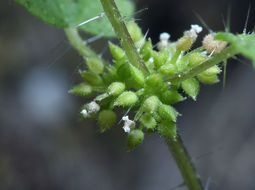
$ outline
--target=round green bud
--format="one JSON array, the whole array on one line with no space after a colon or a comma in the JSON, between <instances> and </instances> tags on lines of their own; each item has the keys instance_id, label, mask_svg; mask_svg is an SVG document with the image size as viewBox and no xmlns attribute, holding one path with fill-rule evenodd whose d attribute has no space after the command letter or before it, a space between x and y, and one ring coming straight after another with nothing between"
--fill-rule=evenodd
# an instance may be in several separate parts
<instances>
[{"instance_id":1,"label":"round green bud","mask_svg":"<svg viewBox=\"0 0 255 190\"><path fill-rule=\"evenodd\" d=\"M179 114L172 106L163 104L159 106L158 112L161 118L164 119L176 122L177 117Z\"/></svg>"},{"instance_id":2,"label":"round green bud","mask_svg":"<svg viewBox=\"0 0 255 190\"><path fill-rule=\"evenodd\" d=\"M205 84L213 84L219 82L219 80L217 74L218 74L222 71L221 70L217 65L214 65L214 66L199 74L197 77L199 81Z\"/></svg>"},{"instance_id":3,"label":"round green bud","mask_svg":"<svg viewBox=\"0 0 255 190\"><path fill-rule=\"evenodd\" d=\"M182 37L178 40L176 45L176 49L180 51L188 51L193 43L193 39L192 38L187 36L184 36Z\"/></svg>"},{"instance_id":4,"label":"round green bud","mask_svg":"<svg viewBox=\"0 0 255 190\"><path fill-rule=\"evenodd\" d=\"M153 132L155 129L157 124L155 119L150 115L152 114L146 113L140 118L141 125L142 124L149 132Z\"/></svg>"},{"instance_id":5,"label":"round green bud","mask_svg":"<svg viewBox=\"0 0 255 190\"><path fill-rule=\"evenodd\" d=\"M125 84L121 82L114 82L110 84L107 91L109 95L111 95L115 96L121 94L125 89Z\"/></svg>"},{"instance_id":6,"label":"round green bud","mask_svg":"<svg viewBox=\"0 0 255 190\"><path fill-rule=\"evenodd\" d=\"M114 103L114 106L130 106L136 103L138 99L137 95L135 95L137 94L131 91L124 91L123 93L118 96Z\"/></svg>"},{"instance_id":7,"label":"round green bud","mask_svg":"<svg viewBox=\"0 0 255 190\"><path fill-rule=\"evenodd\" d=\"M98 74L102 74L104 70L104 64L101 59L94 57L90 57L85 59L87 60L85 61L87 66L88 66L89 71L91 71L93 73Z\"/></svg>"},{"instance_id":8,"label":"round green bud","mask_svg":"<svg viewBox=\"0 0 255 190\"><path fill-rule=\"evenodd\" d=\"M197 52L195 52L189 55L189 66L192 67L196 66L202 63L203 62L204 62L208 59L207 55Z\"/></svg>"},{"instance_id":9,"label":"round green bud","mask_svg":"<svg viewBox=\"0 0 255 190\"><path fill-rule=\"evenodd\" d=\"M143 36L142 32L140 28L134 21L130 21L127 25L128 32L130 33L131 37L134 42L138 42L139 40L143 39Z\"/></svg>"},{"instance_id":10,"label":"round green bud","mask_svg":"<svg viewBox=\"0 0 255 190\"><path fill-rule=\"evenodd\" d=\"M178 72L178 70L176 66L172 64L166 64L162 65L159 69L159 71L161 74L168 75L172 75Z\"/></svg>"},{"instance_id":11,"label":"round green bud","mask_svg":"<svg viewBox=\"0 0 255 190\"><path fill-rule=\"evenodd\" d=\"M115 60L119 60L123 58L125 55L125 53L123 49L116 45L110 42L109 41L109 45L110 51L112 55Z\"/></svg>"},{"instance_id":12,"label":"round green bud","mask_svg":"<svg viewBox=\"0 0 255 190\"><path fill-rule=\"evenodd\" d=\"M157 96L151 96L145 100L143 104L143 108L145 112L152 113L156 111L157 111L157 109L160 103L160 101Z\"/></svg>"},{"instance_id":13,"label":"round green bud","mask_svg":"<svg viewBox=\"0 0 255 190\"><path fill-rule=\"evenodd\" d=\"M142 130L138 129L134 129L136 130L133 130L129 133L127 143L127 151L129 151L136 147L142 143L144 139L144 132L143 134Z\"/></svg>"},{"instance_id":14,"label":"round green bud","mask_svg":"<svg viewBox=\"0 0 255 190\"><path fill-rule=\"evenodd\" d=\"M98 118L98 122L100 127L100 131L103 132L113 126L116 121L116 117L117 119L115 112L114 112L111 110L104 110L100 112Z\"/></svg>"}]
</instances>

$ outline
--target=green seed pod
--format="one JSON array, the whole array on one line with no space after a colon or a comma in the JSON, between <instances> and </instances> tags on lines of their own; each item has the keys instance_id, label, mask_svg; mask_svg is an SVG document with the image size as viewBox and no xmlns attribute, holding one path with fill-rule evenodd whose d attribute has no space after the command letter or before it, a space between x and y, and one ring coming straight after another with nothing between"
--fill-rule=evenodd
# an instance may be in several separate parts
<instances>
[{"instance_id":1,"label":"green seed pod","mask_svg":"<svg viewBox=\"0 0 255 190\"><path fill-rule=\"evenodd\" d=\"M192 38L191 38L187 36L184 36L182 37L178 40L176 45L176 49L180 51L188 51L193 43L193 42Z\"/></svg>"},{"instance_id":2,"label":"green seed pod","mask_svg":"<svg viewBox=\"0 0 255 190\"><path fill-rule=\"evenodd\" d=\"M110 85L109 86L107 91L109 95L111 95L115 96L121 94L125 89L125 84L121 82L114 82Z\"/></svg>"},{"instance_id":3,"label":"green seed pod","mask_svg":"<svg viewBox=\"0 0 255 190\"><path fill-rule=\"evenodd\" d=\"M100 127L100 131L103 132L108 129L112 127L116 121L117 116L116 116L115 112L114 112L111 110L104 110L100 112L98 118L98 122Z\"/></svg>"},{"instance_id":4,"label":"green seed pod","mask_svg":"<svg viewBox=\"0 0 255 190\"><path fill-rule=\"evenodd\" d=\"M218 74L222 71L221 70L217 65L214 65L214 66L199 74L197 77L199 81L205 84L213 84L219 82L219 80L217 74Z\"/></svg>"},{"instance_id":5,"label":"green seed pod","mask_svg":"<svg viewBox=\"0 0 255 190\"><path fill-rule=\"evenodd\" d=\"M158 129L159 134L165 137L166 138L175 139L177 135L177 130L176 125L175 123L170 121L165 120L163 121L159 124L157 129Z\"/></svg>"},{"instance_id":6,"label":"green seed pod","mask_svg":"<svg viewBox=\"0 0 255 190\"><path fill-rule=\"evenodd\" d=\"M119 60L123 58L125 55L125 54L124 50L117 45L113 44L114 43L109 42L109 48L112 55L115 60Z\"/></svg>"},{"instance_id":7,"label":"green seed pod","mask_svg":"<svg viewBox=\"0 0 255 190\"><path fill-rule=\"evenodd\" d=\"M164 119L165 119L176 122L177 117L179 114L172 106L163 104L159 106L158 112L161 118Z\"/></svg>"},{"instance_id":8,"label":"green seed pod","mask_svg":"<svg viewBox=\"0 0 255 190\"><path fill-rule=\"evenodd\" d=\"M145 100L143 104L143 108L145 112L152 113L156 111L157 111L158 107L160 103L160 101L157 96L151 96Z\"/></svg>"},{"instance_id":9,"label":"green seed pod","mask_svg":"<svg viewBox=\"0 0 255 190\"><path fill-rule=\"evenodd\" d=\"M134 21L130 21L127 25L128 32L130 33L131 37L134 42L137 42L143 39L143 36L142 32L140 28Z\"/></svg>"},{"instance_id":10,"label":"green seed pod","mask_svg":"<svg viewBox=\"0 0 255 190\"><path fill-rule=\"evenodd\" d=\"M129 78L130 78L131 74L130 71L130 67L128 63L124 63L126 64L122 64L117 70L117 73L120 78L125 81Z\"/></svg>"},{"instance_id":11,"label":"green seed pod","mask_svg":"<svg viewBox=\"0 0 255 190\"><path fill-rule=\"evenodd\" d=\"M184 97L175 90L169 90L167 91L166 91L162 94L161 99L163 103L168 104L172 104L185 100L186 98Z\"/></svg>"},{"instance_id":12,"label":"green seed pod","mask_svg":"<svg viewBox=\"0 0 255 190\"><path fill-rule=\"evenodd\" d=\"M159 69L159 71L161 74L168 75L172 75L178 72L178 70L176 66L172 64L166 64L162 65Z\"/></svg>"},{"instance_id":13,"label":"green seed pod","mask_svg":"<svg viewBox=\"0 0 255 190\"><path fill-rule=\"evenodd\" d=\"M155 129L157 124L155 119L150 115L152 114L146 113L140 118L140 120L141 124L148 130L146 131L153 132Z\"/></svg>"},{"instance_id":14,"label":"green seed pod","mask_svg":"<svg viewBox=\"0 0 255 190\"><path fill-rule=\"evenodd\" d=\"M114 106L130 106L136 103L138 99L137 95L134 92L130 91L124 91L123 93L118 96L114 103Z\"/></svg>"},{"instance_id":15,"label":"green seed pod","mask_svg":"<svg viewBox=\"0 0 255 190\"><path fill-rule=\"evenodd\" d=\"M144 61L148 61L150 59L151 55L151 54L153 47L151 40L150 38L149 40L144 43L140 51L141 54Z\"/></svg>"},{"instance_id":16,"label":"green seed pod","mask_svg":"<svg viewBox=\"0 0 255 190\"><path fill-rule=\"evenodd\" d=\"M104 64L101 59L94 57L90 57L85 59L87 60L85 61L87 66L88 66L89 71L91 71L93 73L98 74L102 74L104 71Z\"/></svg>"},{"instance_id":17,"label":"green seed pod","mask_svg":"<svg viewBox=\"0 0 255 190\"><path fill-rule=\"evenodd\" d=\"M135 82L141 86L145 85L144 84L145 79L143 74L142 71L141 71L137 68L130 64L129 66L131 67L129 67L132 77L132 78Z\"/></svg>"},{"instance_id":18,"label":"green seed pod","mask_svg":"<svg viewBox=\"0 0 255 190\"><path fill-rule=\"evenodd\" d=\"M82 84L79 84L75 86L70 90L68 92L75 95L84 96L88 96L92 94L92 87L89 85L85 83L80 83Z\"/></svg>"},{"instance_id":19,"label":"green seed pod","mask_svg":"<svg viewBox=\"0 0 255 190\"><path fill-rule=\"evenodd\" d=\"M138 129L134 129L136 130L131 131L128 136L127 145L127 151L129 151L136 147L142 143L144 139L144 132L143 134L142 130Z\"/></svg>"},{"instance_id":20,"label":"green seed pod","mask_svg":"<svg viewBox=\"0 0 255 190\"><path fill-rule=\"evenodd\" d=\"M93 86L102 86L104 85L103 81L101 77L94 73L83 71L81 72L80 73L80 74L84 80Z\"/></svg>"},{"instance_id":21,"label":"green seed pod","mask_svg":"<svg viewBox=\"0 0 255 190\"><path fill-rule=\"evenodd\" d=\"M189 55L189 66L192 67L196 66L202 63L203 62L205 62L208 58L206 55L198 52L195 52Z\"/></svg>"},{"instance_id":22,"label":"green seed pod","mask_svg":"<svg viewBox=\"0 0 255 190\"><path fill-rule=\"evenodd\" d=\"M199 92L200 86L198 81L194 78L191 78L187 79L181 83L182 87L182 88L186 94L190 96L193 100L196 100L196 98Z\"/></svg>"}]
</instances>

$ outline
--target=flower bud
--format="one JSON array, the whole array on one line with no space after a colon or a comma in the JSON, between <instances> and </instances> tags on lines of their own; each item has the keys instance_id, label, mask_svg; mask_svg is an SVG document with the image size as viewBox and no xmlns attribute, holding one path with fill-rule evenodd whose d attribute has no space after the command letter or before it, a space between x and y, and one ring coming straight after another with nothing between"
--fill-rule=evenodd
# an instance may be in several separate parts
<instances>
[{"instance_id":1,"label":"flower bud","mask_svg":"<svg viewBox=\"0 0 255 190\"><path fill-rule=\"evenodd\" d=\"M115 112L114 112L111 110L104 110L100 112L98 118L98 122L100 127L100 131L103 132L113 126L116 121L116 116Z\"/></svg>"},{"instance_id":2,"label":"flower bud","mask_svg":"<svg viewBox=\"0 0 255 190\"><path fill-rule=\"evenodd\" d=\"M190 96L193 100L196 100L196 98L199 92L200 86L198 81L194 78L190 78L185 80L181 83L182 87L182 88L186 94Z\"/></svg>"},{"instance_id":3,"label":"flower bud","mask_svg":"<svg viewBox=\"0 0 255 190\"><path fill-rule=\"evenodd\" d=\"M150 115L152 114L146 113L140 118L141 125L142 124L149 132L153 132L155 129L157 124L155 119Z\"/></svg>"},{"instance_id":4,"label":"flower bud","mask_svg":"<svg viewBox=\"0 0 255 190\"><path fill-rule=\"evenodd\" d=\"M168 104L173 104L184 100L187 98L185 98L180 94L176 91L174 90L167 90L169 91L165 91L162 95L161 98L163 103Z\"/></svg>"},{"instance_id":5,"label":"flower bud","mask_svg":"<svg viewBox=\"0 0 255 190\"><path fill-rule=\"evenodd\" d=\"M154 65L155 63L156 68L158 68L162 65L165 64L170 55L170 53L168 49L165 48L159 51L160 52L154 51L152 51L152 56L154 60Z\"/></svg>"},{"instance_id":6,"label":"flower bud","mask_svg":"<svg viewBox=\"0 0 255 190\"><path fill-rule=\"evenodd\" d=\"M199 81L205 84L213 84L219 82L219 80L217 74L218 74L222 71L221 70L217 65L214 65L214 66L199 74L197 77Z\"/></svg>"},{"instance_id":7,"label":"flower bud","mask_svg":"<svg viewBox=\"0 0 255 190\"><path fill-rule=\"evenodd\" d=\"M189 55L189 66L192 67L196 66L202 63L203 62L205 62L208 58L206 55L198 52L195 52Z\"/></svg>"},{"instance_id":8,"label":"flower bud","mask_svg":"<svg viewBox=\"0 0 255 190\"><path fill-rule=\"evenodd\" d=\"M98 74L102 74L104 70L104 64L101 59L94 57L88 57L90 58L86 58L86 64L88 67L89 71L91 71L93 73Z\"/></svg>"},{"instance_id":9,"label":"flower bud","mask_svg":"<svg viewBox=\"0 0 255 190\"><path fill-rule=\"evenodd\" d=\"M143 36L142 32L140 28L134 21L130 21L127 25L128 32L130 33L131 37L134 42L137 42L143 39Z\"/></svg>"},{"instance_id":10,"label":"flower bud","mask_svg":"<svg viewBox=\"0 0 255 190\"><path fill-rule=\"evenodd\" d=\"M150 39L144 43L140 51L141 54L144 61L148 61L150 59L151 55L151 54L153 47L151 40Z\"/></svg>"},{"instance_id":11,"label":"flower bud","mask_svg":"<svg viewBox=\"0 0 255 190\"><path fill-rule=\"evenodd\" d=\"M154 87L158 87L163 81L162 77L158 74L153 74L149 76L146 78L146 85L152 88Z\"/></svg>"},{"instance_id":12,"label":"flower bud","mask_svg":"<svg viewBox=\"0 0 255 190\"><path fill-rule=\"evenodd\" d=\"M137 95L134 92L130 91L124 91L123 93L118 96L114 103L114 106L130 106L134 104L135 104L138 99Z\"/></svg>"},{"instance_id":13,"label":"flower bud","mask_svg":"<svg viewBox=\"0 0 255 190\"><path fill-rule=\"evenodd\" d=\"M161 118L164 119L165 119L176 122L177 117L179 114L172 106L163 104L159 106L158 112Z\"/></svg>"},{"instance_id":14,"label":"flower bud","mask_svg":"<svg viewBox=\"0 0 255 190\"><path fill-rule=\"evenodd\" d=\"M141 71L137 68L130 64L129 66L130 66L129 68L132 76L132 80L133 79L135 83L139 84L141 86L145 85L144 84L145 79L143 74L142 71Z\"/></svg>"},{"instance_id":15,"label":"flower bud","mask_svg":"<svg viewBox=\"0 0 255 190\"><path fill-rule=\"evenodd\" d=\"M163 120L158 126L158 130L159 134L165 137L166 138L175 139L177 135L177 131L176 124L173 122L165 120Z\"/></svg>"},{"instance_id":16,"label":"flower bud","mask_svg":"<svg viewBox=\"0 0 255 190\"><path fill-rule=\"evenodd\" d=\"M177 41L176 48L178 51L188 51L193 43L193 39L187 36L184 36L182 37Z\"/></svg>"},{"instance_id":17,"label":"flower bud","mask_svg":"<svg viewBox=\"0 0 255 190\"><path fill-rule=\"evenodd\" d=\"M116 61L122 59L125 55L125 53L123 49L116 45L110 42L109 43L109 48L111 53L113 57Z\"/></svg>"},{"instance_id":18,"label":"flower bud","mask_svg":"<svg viewBox=\"0 0 255 190\"><path fill-rule=\"evenodd\" d=\"M125 89L125 84L121 82L113 82L113 84L112 82L110 86L109 84L108 91L107 89L109 95L111 95L115 96L121 94Z\"/></svg>"},{"instance_id":19,"label":"flower bud","mask_svg":"<svg viewBox=\"0 0 255 190\"><path fill-rule=\"evenodd\" d=\"M102 86L104 84L102 78L96 74L94 73L83 71L81 71L80 74L84 80L93 86Z\"/></svg>"},{"instance_id":20,"label":"flower bud","mask_svg":"<svg viewBox=\"0 0 255 190\"><path fill-rule=\"evenodd\" d=\"M76 95L83 96L87 96L92 94L92 87L89 85L85 83L80 83L82 84L79 84L75 86L70 90L68 92L73 94Z\"/></svg>"},{"instance_id":21,"label":"flower bud","mask_svg":"<svg viewBox=\"0 0 255 190\"><path fill-rule=\"evenodd\" d=\"M157 109L160 103L160 101L157 96L151 96L145 100L143 104L143 108L145 112L152 113L156 111L157 111Z\"/></svg>"},{"instance_id":22,"label":"flower bud","mask_svg":"<svg viewBox=\"0 0 255 190\"><path fill-rule=\"evenodd\" d=\"M143 134L142 130L138 129L134 129L136 130L131 131L128 136L127 145L127 151L129 151L136 147L142 143L144 139L144 132Z\"/></svg>"},{"instance_id":23,"label":"flower bud","mask_svg":"<svg viewBox=\"0 0 255 190\"><path fill-rule=\"evenodd\" d=\"M168 75L172 75L176 73L178 71L176 66L173 64L166 64L162 65L159 69L159 71L161 74Z\"/></svg>"}]
</instances>

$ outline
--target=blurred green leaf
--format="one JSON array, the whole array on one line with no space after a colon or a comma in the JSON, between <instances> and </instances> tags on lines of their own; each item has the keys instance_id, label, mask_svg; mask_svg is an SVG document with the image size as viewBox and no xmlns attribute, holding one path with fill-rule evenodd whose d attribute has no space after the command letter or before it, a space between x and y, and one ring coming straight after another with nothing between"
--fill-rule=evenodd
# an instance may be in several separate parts
<instances>
[{"instance_id":1,"label":"blurred green leaf","mask_svg":"<svg viewBox=\"0 0 255 190\"><path fill-rule=\"evenodd\" d=\"M255 68L255 34L241 34L235 35L231 33L227 33L221 32L219 33L217 33L216 38L217 40L221 40L226 41L233 45L242 55L252 60L253 61L253 65Z\"/></svg>"},{"instance_id":2,"label":"blurred green leaf","mask_svg":"<svg viewBox=\"0 0 255 190\"><path fill-rule=\"evenodd\" d=\"M79 24L98 15L104 11L101 5L100 0L14 0L18 3L24 6L29 12L38 17L45 22L51 25L62 28L75 27ZM106 17L98 19L83 25L79 28L87 32L95 35L99 34L106 37L111 37L115 36L114 32L111 25ZM129 0L116 0L116 3L122 14L122 16L132 16L134 9L134 4Z\"/></svg>"}]
</instances>

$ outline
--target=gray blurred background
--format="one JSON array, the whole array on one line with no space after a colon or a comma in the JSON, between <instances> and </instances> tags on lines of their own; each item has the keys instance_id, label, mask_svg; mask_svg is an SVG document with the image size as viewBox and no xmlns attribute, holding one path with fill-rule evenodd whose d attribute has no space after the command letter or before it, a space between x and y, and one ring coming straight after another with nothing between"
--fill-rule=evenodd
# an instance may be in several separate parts
<instances>
[{"instance_id":1,"label":"gray blurred background","mask_svg":"<svg viewBox=\"0 0 255 190\"><path fill-rule=\"evenodd\" d=\"M66 93L70 88L81 81L77 72L83 63L82 58L69 45L62 30L49 26L30 14L22 7L9 0L1 0L0 7L0 189L27 190L120 190L168 190L182 183L182 178L162 138L157 135L146 136L145 142L135 150L129 153L125 151L126 138L120 125L105 133L100 135L95 121L87 122L80 122L78 118L79 107L87 101L82 98L75 97ZM255 190L255 131L254 127L255 117L255 72L249 60L239 57L239 61L233 60L229 61L226 86L223 91L222 83L211 86L202 86L197 102L191 100L175 105L182 115L178 121L178 128L202 178L203 183L210 181L209 189L226 190ZM248 25L248 32L253 29L255 21L255 3L251 0L218 0L210 1L200 0L196 1L136 0L137 10L148 8L135 16L145 32L149 29L149 35L156 44L160 32L169 32L173 40L178 39L184 30L189 29L190 24L201 24L194 12L198 13L213 31L224 30L222 14L226 19L227 8L231 6L231 31L235 33L243 31L244 25L249 4L251 5L251 13ZM101 39L91 45L98 53L102 53L105 59L111 60L107 47L107 40ZM206 28L201 36L207 33ZM85 35L85 39L90 37Z\"/></svg>"}]
</instances>

